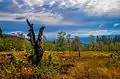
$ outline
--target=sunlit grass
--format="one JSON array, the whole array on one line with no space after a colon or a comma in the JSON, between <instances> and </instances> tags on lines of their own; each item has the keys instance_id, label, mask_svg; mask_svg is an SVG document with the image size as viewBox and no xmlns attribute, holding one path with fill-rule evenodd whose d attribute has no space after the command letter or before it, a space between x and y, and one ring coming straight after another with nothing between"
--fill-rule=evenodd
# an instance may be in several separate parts
<instances>
[{"instance_id":1,"label":"sunlit grass","mask_svg":"<svg viewBox=\"0 0 120 79\"><path fill-rule=\"evenodd\" d=\"M38 76L40 79L44 78L42 79L89 79L87 78L92 79L119 79L120 77L120 67L114 66L113 64L115 64L110 56L113 53L103 52L89 52L87 51L81 52L81 57L79 57L78 52L71 52L67 51L65 52L49 51L45 51L41 62L41 66L35 67L31 65L31 64L26 61L27 58L24 58L27 53L27 55L30 53L22 52L12 52L12 54L16 57L15 60L16 63L12 63L10 64L6 55L5 57L1 56L0 57L0 61L4 59L6 59L2 64L0 67L3 69L1 70L0 75L1 73L0 78L11 78L16 77L16 79L22 77L20 78L38 79ZM120 64L117 63L117 65L120 65ZM50 61L50 57L51 55L51 59ZM2 51L1 55L3 53ZM118 61L117 59L116 61ZM4 53L5 55L5 52Z\"/></svg>"}]
</instances>

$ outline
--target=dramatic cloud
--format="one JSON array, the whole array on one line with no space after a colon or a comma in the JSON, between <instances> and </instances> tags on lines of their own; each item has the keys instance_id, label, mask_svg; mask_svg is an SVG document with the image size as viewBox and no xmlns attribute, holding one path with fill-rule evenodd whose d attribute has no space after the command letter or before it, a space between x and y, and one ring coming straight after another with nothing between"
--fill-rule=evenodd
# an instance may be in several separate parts
<instances>
[{"instance_id":1,"label":"dramatic cloud","mask_svg":"<svg viewBox=\"0 0 120 79\"><path fill-rule=\"evenodd\" d=\"M32 21L35 21L39 23L40 21L42 24L55 25L76 25L78 24L68 21L64 21L62 16L58 15L60 14L55 14L48 12L41 12L37 13L21 13L23 14L16 13L10 14L12 13L0 13L0 21L25 21L26 17L27 18Z\"/></svg>"},{"instance_id":2,"label":"dramatic cloud","mask_svg":"<svg viewBox=\"0 0 120 79\"><path fill-rule=\"evenodd\" d=\"M86 9L85 10L90 13L95 14L104 15L102 14L110 15L114 15L119 14L120 10L119 6L120 8L120 1L118 0L87 0L88 2L86 7L85 5Z\"/></svg>"},{"instance_id":3,"label":"dramatic cloud","mask_svg":"<svg viewBox=\"0 0 120 79\"><path fill-rule=\"evenodd\" d=\"M19 8L21 8L25 6L27 7L28 5L30 9L31 8L32 11L34 8L34 11L36 7L37 7L41 8L40 7L44 8L45 7L46 9L45 5L48 5L49 8L53 6L57 8L64 8L62 9L71 8L79 8L79 10L82 10L88 13L93 14L104 15L102 14L115 15L113 14L117 15L116 14L118 15L120 11L120 1L118 0L19 0L21 1L17 0L13 0L13 2L14 4L19 6ZM20 4L20 1L24 3L25 4ZM58 4L55 6L53 5Z\"/></svg>"},{"instance_id":4,"label":"dramatic cloud","mask_svg":"<svg viewBox=\"0 0 120 79\"><path fill-rule=\"evenodd\" d=\"M26 17L26 16L32 19L38 20L44 23L56 25L56 24L69 25L80 24L80 22L87 20L89 20L92 16L96 16L93 18L97 18L95 20L103 19L107 19L107 20L112 17L112 18L116 18L113 16L120 16L120 1L118 0L14 0L6 1L1 0L2 7L1 5L0 8L0 16L0 20L7 21L7 16L4 17L1 15L5 15L7 13L9 14L8 19L9 20L10 20L10 16L12 21L14 21L16 20L15 18L17 18L22 17ZM15 17L16 14L20 16L18 17ZM105 14L105 17L100 17L101 15L104 16ZM14 17L14 19L12 17ZM91 20L93 20L92 18ZM3 14L2 13L3 11ZM18 21L18 18L17 20Z\"/></svg>"},{"instance_id":5,"label":"dramatic cloud","mask_svg":"<svg viewBox=\"0 0 120 79\"><path fill-rule=\"evenodd\" d=\"M120 28L120 27L117 26L120 26L120 0L0 0L0 20L1 26L9 31L15 31L16 29L22 31L20 30L26 31L27 29L22 29L26 27L25 20L27 18L36 25L38 24L40 25L44 25L49 26L47 29L48 32L45 32L45 35L49 38L53 38L57 36L56 33L62 30L66 32L71 34L73 36L77 35L78 36L83 36L95 35L93 36L99 35L103 35L120 34L120 32L118 31ZM13 28L9 28L10 26L15 27ZM38 27L35 27L35 29L38 29Z\"/></svg>"}]
</instances>

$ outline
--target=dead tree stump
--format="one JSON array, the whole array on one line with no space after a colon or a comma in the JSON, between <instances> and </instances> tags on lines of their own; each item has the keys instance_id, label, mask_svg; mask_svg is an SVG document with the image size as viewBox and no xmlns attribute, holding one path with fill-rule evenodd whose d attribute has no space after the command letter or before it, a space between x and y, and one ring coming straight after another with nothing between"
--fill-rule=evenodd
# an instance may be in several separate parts
<instances>
[{"instance_id":1,"label":"dead tree stump","mask_svg":"<svg viewBox=\"0 0 120 79\"><path fill-rule=\"evenodd\" d=\"M33 51L33 56L30 57L31 61L32 59L32 64L38 66L36 65L40 64L40 62L42 58L44 50L43 49L41 45L42 41L43 31L45 27L43 25L39 30L39 32L37 40L35 39L35 35L33 27L33 24L30 23L28 19L26 19L26 21L29 27L29 28L28 32L29 30L28 36L30 37L30 41L34 52Z\"/></svg>"}]
</instances>

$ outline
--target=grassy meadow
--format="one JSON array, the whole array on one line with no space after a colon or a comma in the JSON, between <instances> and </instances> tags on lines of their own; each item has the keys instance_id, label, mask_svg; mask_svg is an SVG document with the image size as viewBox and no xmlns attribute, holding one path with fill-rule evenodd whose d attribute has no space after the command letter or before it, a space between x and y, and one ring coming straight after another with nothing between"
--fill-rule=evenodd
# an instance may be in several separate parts
<instances>
[{"instance_id":1,"label":"grassy meadow","mask_svg":"<svg viewBox=\"0 0 120 79\"><path fill-rule=\"evenodd\" d=\"M23 52L12 52L10 55L10 52L9 51L6 55L6 52L1 52L0 59L0 79L120 79L120 64L119 57L116 57L118 53L109 52L92 52L88 51L80 52L80 58L78 52L63 52L51 51L47 51L45 52L41 62L41 65L37 66L33 66L32 67L31 62L29 62L27 58L29 55L29 53ZM13 58L13 60L8 59L11 55L12 54Z\"/></svg>"},{"instance_id":2,"label":"grassy meadow","mask_svg":"<svg viewBox=\"0 0 120 79\"><path fill-rule=\"evenodd\" d=\"M88 44L85 44L80 41L79 36L75 36L72 40L69 34L68 33L67 37L65 32L60 32L58 35L57 39L55 41L51 41L45 40L41 41L42 38L38 39L37 43L33 41L30 41L32 37L30 35L30 39L27 39L23 37L14 36L1 34L0 41L0 79L120 79L120 36L109 37L107 36L100 36L94 37L96 36L90 36L89 40L90 40ZM34 32L32 32L28 34L32 34ZM37 62L34 64L32 63Z\"/></svg>"}]
</instances>

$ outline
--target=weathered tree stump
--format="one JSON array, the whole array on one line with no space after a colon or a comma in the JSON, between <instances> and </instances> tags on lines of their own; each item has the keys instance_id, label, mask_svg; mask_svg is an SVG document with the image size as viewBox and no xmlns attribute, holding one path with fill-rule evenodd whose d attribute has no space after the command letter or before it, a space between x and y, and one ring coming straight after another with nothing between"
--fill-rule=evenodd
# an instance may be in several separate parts
<instances>
[{"instance_id":1,"label":"weathered tree stump","mask_svg":"<svg viewBox=\"0 0 120 79\"><path fill-rule=\"evenodd\" d=\"M37 40L35 39L35 35L33 27L33 24L30 24L29 20L27 18L26 21L29 27L29 28L28 32L29 30L28 36L30 37L30 41L34 51L33 54L34 55L30 57L32 61L33 66L34 65L36 65L40 64L40 62L42 58L44 50L43 49L41 45L42 41L43 31L45 27L43 25L39 30L39 32Z\"/></svg>"}]
</instances>

